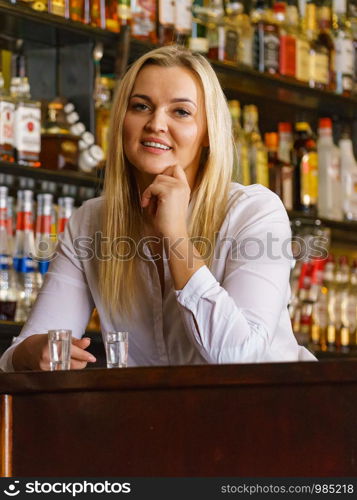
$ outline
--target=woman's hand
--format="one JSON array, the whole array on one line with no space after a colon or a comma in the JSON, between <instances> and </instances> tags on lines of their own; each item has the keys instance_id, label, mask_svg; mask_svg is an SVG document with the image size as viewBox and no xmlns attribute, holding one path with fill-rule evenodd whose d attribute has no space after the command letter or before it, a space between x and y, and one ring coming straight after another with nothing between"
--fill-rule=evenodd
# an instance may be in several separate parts
<instances>
[{"instance_id":1,"label":"woman's hand","mask_svg":"<svg viewBox=\"0 0 357 500\"><path fill-rule=\"evenodd\" d=\"M48 334L36 334L28 337L21 342L14 350L12 360L13 366L15 370L49 370L50 368L49 350L48 343ZM85 368L88 362L94 362L96 361L95 357L85 350L90 345L90 339L85 337L81 339L73 338L72 336L71 355L71 360L70 369L81 369Z\"/></svg>"},{"instance_id":2,"label":"woman's hand","mask_svg":"<svg viewBox=\"0 0 357 500\"><path fill-rule=\"evenodd\" d=\"M177 165L168 167L163 173L156 176L152 184L147 187L142 194L141 201L141 206L147 210L151 225L155 232L161 236L172 237L182 236L187 234L187 211L190 199L191 190L187 180L186 174L181 166Z\"/></svg>"}]
</instances>

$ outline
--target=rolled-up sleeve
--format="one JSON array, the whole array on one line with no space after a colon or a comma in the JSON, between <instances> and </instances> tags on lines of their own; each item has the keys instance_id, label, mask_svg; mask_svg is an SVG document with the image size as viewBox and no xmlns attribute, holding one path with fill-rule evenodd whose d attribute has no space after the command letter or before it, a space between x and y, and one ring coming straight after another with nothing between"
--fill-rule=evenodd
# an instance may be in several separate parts
<instances>
[{"instance_id":1,"label":"rolled-up sleeve","mask_svg":"<svg viewBox=\"0 0 357 500\"><path fill-rule=\"evenodd\" d=\"M274 338L283 310L287 308L289 293L289 278L291 259L291 234L289 222L286 212L279 198L266 189L259 197L259 204L254 197L238 203L231 214L229 227L225 234L226 251L216 254L217 261L211 265L212 272L205 266L200 268L190 279L182 290L176 292L176 297L180 307L187 333L205 359L211 363L227 363L268 361L274 359ZM219 283L214 276L214 266L224 266L223 279ZM216 250L223 247L223 242L218 240ZM292 331L287 331L286 335L292 335ZM227 240L230 247L227 251Z\"/></svg>"},{"instance_id":2,"label":"rolled-up sleeve","mask_svg":"<svg viewBox=\"0 0 357 500\"><path fill-rule=\"evenodd\" d=\"M93 300L86 279L82 264L75 249L75 241L79 234L78 228L82 226L85 206L81 206L73 215L67 224L65 231L59 238L54 256L30 315L19 336L15 338L13 343L3 354L0 360L0 368L5 371L13 371L12 354L18 344L31 335L39 333L45 333L51 329L71 329L73 336L80 338L84 333L94 307Z\"/></svg>"}]
</instances>

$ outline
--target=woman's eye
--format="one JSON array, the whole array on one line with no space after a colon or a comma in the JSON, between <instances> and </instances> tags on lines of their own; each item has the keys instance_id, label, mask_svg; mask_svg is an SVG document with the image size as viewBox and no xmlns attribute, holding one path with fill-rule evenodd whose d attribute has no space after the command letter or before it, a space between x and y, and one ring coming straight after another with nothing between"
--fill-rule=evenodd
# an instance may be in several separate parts
<instances>
[{"instance_id":1,"label":"woman's eye","mask_svg":"<svg viewBox=\"0 0 357 500\"><path fill-rule=\"evenodd\" d=\"M175 110L175 113L182 117L189 116L192 114L184 109L180 108L179 108Z\"/></svg>"},{"instance_id":2,"label":"woman's eye","mask_svg":"<svg viewBox=\"0 0 357 500\"><path fill-rule=\"evenodd\" d=\"M148 107L146 104L140 103L133 103L132 105L132 109L140 111L144 111L149 108Z\"/></svg>"}]
</instances>

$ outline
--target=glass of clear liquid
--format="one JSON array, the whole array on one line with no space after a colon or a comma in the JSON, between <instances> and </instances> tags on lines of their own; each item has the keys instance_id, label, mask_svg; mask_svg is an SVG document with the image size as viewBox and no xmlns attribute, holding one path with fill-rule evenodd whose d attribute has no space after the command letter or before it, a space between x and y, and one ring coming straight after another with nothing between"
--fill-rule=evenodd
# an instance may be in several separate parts
<instances>
[{"instance_id":1,"label":"glass of clear liquid","mask_svg":"<svg viewBox=\"0 0 357 500\"><path fill-rule=\"evenodd\" d=\"M70 359L72 330L60 329L57 330L49 330L48 333L49 353L50 357L50 371L65 370L70 370Z\"/></svg>"},{"instance_id":2,"label":"glass of clear liquid","mask_svg":"<svg viewBox=\"0 0 357 500\"><path fill-rule=\"evenodd\" d=\"M123 368L127 367L128 353L128 332L117 332L112 331L105 333L104 338L105 347L107 364L107 368Z\"/></svg>"}]
</instances>

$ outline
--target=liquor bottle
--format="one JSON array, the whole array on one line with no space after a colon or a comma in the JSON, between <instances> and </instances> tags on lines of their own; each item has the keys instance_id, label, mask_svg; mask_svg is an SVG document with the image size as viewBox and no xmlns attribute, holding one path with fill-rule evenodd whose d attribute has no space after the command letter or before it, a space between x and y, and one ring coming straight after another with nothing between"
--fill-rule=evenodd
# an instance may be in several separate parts
<instances>
[{"instance_id":1,"label":"liquor bottle","mask_svg":"<svg viewBox=\"0 0 357 500\"><path fill-rule=\"evenodd\" d=\"M120 31L118 12L117 6L118 4L117 0L106 0L105 3L105 10L106 28L110 31L117 33Z\"/></svg>"},{"instance_id":2,"label":"liquor bottle","mask_svg":"<svg viewBox=\"0 0 357 500\"><path fill-rule=\"evenodd\" d=\"M207 36L209 45L208 58L214 60L224 61L225 53L225 37L224 16L224 12L222 0L210 0L208 8L207 23Z\"/></svg>"},{"instance_id":3,"label":"liquor bottle","mask_svg":"<svg viewBox=\"0 0 357 500\"><path fill-rule=\"evenodd\" d=\"M118 18L119 22L120 30L125 27L131 25L132 18L131 5L131 0L117 0L118 2L117 9L118 7ZM145 4L147 3L146 1Z\"/></svg>"},{"instance_id":4,"label":"liquor bottle","mask_svg":"<svg viewBox=\"0 0 357 500\"><path fill-rule=\"evenodd\" d=\"M15 238L13 265L17 274L20 290L15 319L17 321L25 321L27 318L37 295L38 289L37 267L33 258L35 255L35 247L33 227L33 192L29 190L19 190L17 194L17 220Z\"/></svg>"},{"instance_id":5,"label":"liquor bottle","mask_svg":"<svg viewBox=\"0 0 357 500\"><path fill-rule=\"evenodd\" d=\"M69 0L48 0L48 12L52 14L67 18L71 17L70 16L70 11Z\"/></svg>"},{"instance_id":6,"label":"liquor bottle","mask_svg":"<svg viewBox=\"0 0 357 500\"><path fill-rule=\"evenodd\" d=\"M307 122L296 122L296 138L292 152L292 162L294 166L294 186L295 200L294 204L296 210L302 210L312 214L316 212L318 193L318 161L316 147L316 143L312 134L310 126Z\"/></svg>"},{"instance_id":7,"label":"liquor bottle","mask_svg":"<svg viewBox=\"0 0 357 500\"><path fill-rule=\"evenodd\" d=\"M14 122L15 136L16 158L18 163L24 165L34 167L40 167L41 135L41 103L37 101L31 100L29 83L27 77L23 77L19 81L16 78L17 85L11 87L12 91L12 96L16 102L15 115Z\"/></svg>"},{"instance_id":8,"label":"liquor bottle","mask_svg":"<svg viewBox=\"0 0 357 500\"><path fill-rule=\"evenodd\" d=\"M324 4L318 8L318 17L319 33L317 39L318 43L325 47L328 53L328 80L327 89L333 91L335 90L336 86L335 61L335 44L331 32L331 19L332 17L330 4L325 1Z\"/></svg>"},{"instance_id":9,"label":"liquor bottle","mask_svg":"<svg viewBox=\"0 0 357 500\"><path fill-rule=\"evenodd\" d=\"M290 163L286 164L279 159L278 147L279 137L276 132L265 133L265 143L268 153L269 181L269 186L281 199L284 205L287 210L292 210L293 206L292 202L293 200L293 169Z\"/></svg>"},{"instance_id":10,"label":"liquor bottle","mask_svg":"<svg viewBox=\"0 0 357 500\"><path fill-rule=\"evenodd\" d=\"M340 154L338 147L335 146L332 135L332 122L330 118L320 118L319 123L317 146L318 160L318 213L320 217L328 218L336 220L343 220L342 203L342 190L341 177Z\"/></svg>"},{"instance_id":11,"label":"liquor bottle","mask_svg":"<svg viewBox=\"0 0 357 500\"><path fill-rule=\"evenodd\" d=\"M174 33L175 11L175 1L171 0L158 0L158 40L160 45L165 45L173 43L174 39Z\"/></svg>"},{"instance_id":12,"label":"liquor bottle","mask_svg":"<svg viewBox=\"0 0 357 500\"><path fill-rule=\"evenodd\" d=\"M345 256L340 256L338 260L338 265L335 271L335 278L334 297L331 298L330 312L334 315L334 319L336 328L335 349L345 351L349 343L349 336L346 330L343 332L342 325L343 327L342 318L342 311L343 303L345 299L349 280L349 271L348 258Z\"/></svg>"},{"instance_id":13,"label":"liquor bottle","mask_svg":"<svg viewBox=\"0 0 357 500\"><path fill-rule=\"evenodd\" d=\"M196 52L203 54L208 54L209 46L207 35L207 9L204 5L204 0L194 0L192 6L192 29L191 36L189 40L188 45L191 51Z\"/></svg>"},{"instance_id":14,"label":"liquor bottle","mask_svg":"<svg viewBox=\"0 0 357 500\"><path fill-rule=\"evenodd\" d=\"M38 194L37 199L37 211L35 235L35 243L36 259L38 263L38 269L41 275L43 275L47 272L51 258L53 257L53 242L51 238L51 231L53 196L49 193L44 193L42 194Z\"/></svg>"},{"instance_id":15,"label":"liquor bottle","mask_svg":"<svg viewBox=\"0 0 357 500\"><path fill-rule=\"evenodd\" d=\"M306 6L306 35L310 44L309 55L309 85L314 88L327 89L329 78L329 53L327 49L320 41L318 37L316 3L308 3Z\"/></svg>"},{"instance_id":16,"label":"liquor bottle","mask_svg":"<svg viewBox=\"0 0 357 500\"><path fill-rule=\"evenodd\" d=\"M156 24L156 0L151 0L144 2L137 0L132 0L131 4L132 18L132 27L131 32L133 37L141 40L148 41L152 43L157 43Z\"/></svg>"},{"instance_id":17,"label":"liquor bottle","mask_svg":"<svg viewBox=\"0 0 357 500\"><path fill-rule=\"evenodd\" d=\"M303 82L308 83L310 78L310 44L306 34L306 25L305 12L299 19L299 12L297 6L293 5L289 5L287 11L287 17L290 28L296 35L296 79Z\"/></svg>"},{"instance_id":18,"label":"liquor bottle","mask_svg":"<svg viewBox=\"0 0 357 500\"><path fill-rule=\"evenodd\" d=\"M250 178L249 155L247 142L245 133L241 126L241 110L239 101L235 100L228 101L229 107L231 113L233 130L233 134L236 151L235 159L232 178L233 182L238 182L244 185L250 185Z\"/></svg>"},{"instance_id":19,"label":"liquor bottle","mask_svg":"<svg viewBox=\"0 0 357 500\"><path fill-rule=\"evenodd\" d=\"M352 141L347 131L344 131L340 140L339 145L341 157L341 167L342 189L343 210L345 218L349 220L357 220L357 164L354 155Z\"/></svg>"},{"instance_id":20,"label":"liquor bottle","mask_svg":"<svg viewBox=\"0 0 357 500\"><path fill-rule=\"evenodd\" d=\"M13 255L13 247L14 241L13 243L14 229L14 199L12 196L8 196L7 201L7 230L11 243L11 250L10 254Z\"/></svg>"},{"instance_id":21,"label":"liquor bottle","mask_svg":"<svg viewBox=\"0 0 357 500\"><path fill-rule=\"evenodd\" d=\"M251 14L251 18L254 29L253 42L253 46L254 68L261 72L267 72L273 74L277 74L279 71L279 53L280 47L279 28L275 18L274 17L272 10L267 8L265 0L256 0L255 7Z\"/></svg>"},{"instance_id":22,"label":"liquor bottle","mask_svg":"<svg viewBox=\"0 0 357 500\"><path fill-rule=\"evenodd\" d=\"M108 147L111 102L111 91L114 82L112 78L100 77L100 84L97 89L95 97L96 130L96 134L95 135L97 144L103 149L105 156L107 155Z\"/></svg>"},{"instance_id":23,"label":"liquor bottle","mask_svg":"<svg viewBox=\"0 0 357 500\"><path fill-rule=\"evenodd\" d=\"M293 29L291 28L287 18L286 11L287 7L285 2L274 2L274 15L278 24L280 36L279 53L279 73L282 75L295 77L296 73L296 37Z\"/></svg>"},{"instance_id":24,"label":"liquor bottle","mask_svg":"<svg viewBox=\"0 0 357 500\"><path fill-rule=\"evenodd\" d=\"M244 107L244 125L247 135L246 134L249 150L250 176L251 183L259 183L269 188L269 175L267 151L262 141L262 140L258 125L258 108L254 105L250 105Z\"/></svg>"},{"instance_id":25,"label":"liquor bottle","mask_svg":"<svg viewBox=\"0 0 357 500\"><path fill-rule=\"evenodd\" d=\"M353 82L352 91L355 95L357 92L357 6L351 3L349 4L350 12L350 16L351 30L353 42Z\"/></svg>"},{"instance_id":26,"label":"liquor bottle","mask_svg":"<svg viewBox=\"0 0 357 500\"><path fill-rule=\"evenodd\" d=\"M306 261L302 263L301 272L299 279L299 287L298 294L300 305L298 314L299 320L298 324L295 318L294 332L299 343L306 346L309 344L311 336L312 318L312 303L309 298L309 294L311 285L313 268L311 261Z\"/></svg>"},{"instance_id":27,"label":"liquor bottle","mask_svg":"<svg viewBox=\"0 0 357 500\"><path fill-rule=\"evenodd\" d=\"M281 168L281 164L278 158L278 134L274 132L265 133L264 137L265 141L265 146L267 150L268 156L269 180L269 188L277 194L281 199L282 195Z\"/></svg>"},{"instance_id":28,"label":"liquor bottle","mask_svg":"<svg viewBox=\"0 0 357 500\"><path fill-rule=\"evenodd\" d=\"M68 196L58 197L58 219L57 234L64 232L67 223L73 212L74 208L74 199Z\"/></svg>"},{"instance_id":29,"label":"liquor bottle","mask_svg":"<svg viewBox=\"0 0 357 500\"><path fill-rule=\"evenodd\" d=\"M312 344L318 349L323 351L327 351L327 336L328 314L328 303L327 288L323 286L324 268L327 260L318 259L314 259L313 264L312 282L311 287L310 296L313 303L312 310L312 317L311 340Z\"/></svg>"},{"instance_id":30,"label":"liquor bottle","mask_svg":"<svg viewBox=\"0 0 357 500\"><path fill-rule=\"evenodd\" d=\"M4 161L13 162L15 161L14 137L14 127L15 105L14 101L6 91L4 85L4 79L1 69L0 72L0 160Z\"/></svg>"},{"instance_id":31,"label":"liquor bottle","mask_svg":"<svg viewBox=\"0 0 357 500\"><path fill-rule=\"evenodd\" d=\"M340 292L341 310L341 330L340 339L342 352L348 352L355 346L356 322L357 314L356 310L357 298L352 292L351 281L355 279L352 276L352 269L349 268L348 259L345 255L340 258L340 265L342 277L340 281L341 288Z\"/></svg>"},{"instance_id":32,"label":"liquor bottle","mask_svg":"<svg viewBox=\"0 0 357 500\"><path fill-rule=\"evenodd\" d=\"M231 2L230 5L232 6L235 13L234 18L231 13L230 17L235 23L237 27L239 32L238 55L238 62L245 65L249 67L253 67L253 28L251 24L251 20L249 15L245 11L244 3L240 1L238 2Z\"/></svg>"},{"instance_id":33,"label":"liquor bottle","mask_svg":"<svg viewBox=\"0 0 357 500\"><path fill-rule=\"evenodd\" d=\"M279 140L278 155L279 159L286 164L291 164L291 154L293 146L294 140L293 142L292 126L290 122L278 122L278 128Z\"/></svg>"},{"instance_id":34,"label":"liquor bottle","mask_svg":"<svg viewBox=\"0 0 357 500\"><path fill-rule=\"evenodd\" d=\"M348 345L348 350L355 349L357 344L357 270L357 261L354 260L350 269L350 276L346 294L342 303L342 320L341 343L347 339Z\"/></svg>"},{"instance_id":35,"label":"liquor bottle","mask_svg":"<svg viewBox=\"0 0 357 500\"><path fill-rule=\"evenodd\" d=\"M93 26L100 27L98 28L106 29L106 9L105 0L91 0L90 5L90 24Z\"/></svg>"},{"instance_id":36,"label":"liquor bottle","mask_svg":"<svg viewBox=\"0 0 357 500\"><path fill-rule=\"evenodd\" d=\"M89 0L70 0L70 4L69 8L70 18L75 21L81 22L87 24L90 22L90 9Z\"/></svg>"},{"instance_id":37,"label":"liquor bottle","mask_svg":"<svg viewBox=\"0 0 357 500\"><path fill-rule=\"evenodd\" d=\"M294 206L294 167L291 160L291 154L293 146L292 124L288 122L279 122L278 127L279 142L278 151L278 157L282 164L282 200L286 209L289 210L293 210Z\"/></svg>"},{"instance_id":38,"label":"liquor bottle","mask_svg":"<svg viewBox=\"0 0 357 500\"><path fill-rule=\"evenodd\" d=\"M336 93L350 96L352 92L353 82L354 65L353 42L350 24L346 17L346 0L333 0L333 4L335 13L334 18L334 36L336 55L336 60L335 64L336 70Z\"/></svg>"},{"instance_id":39,"label":"liquor bottle","mask_svg":"<svg viewBox=\"0 0 357 500\"><path fill-rule=\"evenodd\" d=\"M17 285L15 276L11 268L12 263L11 250L11 240L12 236L9 235L7 229L7 222L8 216L7 212L8 196L8 189L4 186L0 186L0 320L4 320L13 321L15 317L17 298Z\"/></svg>"},{"instance_id":40,"label":"liquor bottle","mask_svg":"<svg viewBox=\"0 0 357 500\"><path fill-rule=\"evenodd\" d=\"M181 45L185 46L187 45L192 32L192 0L181 0L175 2L174 15L174 35L175 43Z\"/></svg>"},{"instance_id":41,"label":"liquor bottle","mask_svg":"<svg viewBox=\"0 0 357 500\"><path fill-rule=\"evenodd\" d=\"M225 61L237 64L239 60L240 51L241 33L239 21L239 16L242 12L243 8L242 4L238 2L227 2L225 8L226 12L226 16L224 18L225 23L224 28L224 32L225 48L224 55Z\"/></svg>"}]
</instances>

